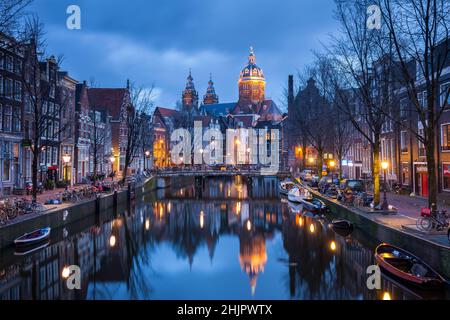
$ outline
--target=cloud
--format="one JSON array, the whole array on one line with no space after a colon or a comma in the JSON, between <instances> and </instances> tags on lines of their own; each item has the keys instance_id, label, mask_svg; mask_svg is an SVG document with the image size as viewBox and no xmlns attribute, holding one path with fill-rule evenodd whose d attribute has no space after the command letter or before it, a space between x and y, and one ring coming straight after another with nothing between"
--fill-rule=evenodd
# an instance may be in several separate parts
<instances>
[{"instance_id":1,"label":"cloud","mask_svg":"<svg viewBox=\"0 0 450 320\"><path fill-rule=\"evenodd\" d=\"M82 31L70 31L65 28L65 10L70 1L41 0L34 3L34 7L46 24L49 48L52 54L63 53L65 57L64 68L80 81L94 77L97 85L116 87L125 85L127 78L146 87L154 86L159 88L157 103L172 108L180 98L190 67L201 98L205 92L211 72L221 102L235 101L238 97L237 82L240 71L246 63L249 45L254 45L258 65L264 69L267 81L266 94L277 102L283 100L283 89L286 85L288 74L294 74L312 59L312 50L321 48L320 41L326 40L327 34L336 29L332 16L333 0L281 0L275 5L274 1L258 0L207 2L198 0L161 2L138 0L126 2L122 0L96 1L78 0L82 13Z\"/></svg>"}]
</instances>

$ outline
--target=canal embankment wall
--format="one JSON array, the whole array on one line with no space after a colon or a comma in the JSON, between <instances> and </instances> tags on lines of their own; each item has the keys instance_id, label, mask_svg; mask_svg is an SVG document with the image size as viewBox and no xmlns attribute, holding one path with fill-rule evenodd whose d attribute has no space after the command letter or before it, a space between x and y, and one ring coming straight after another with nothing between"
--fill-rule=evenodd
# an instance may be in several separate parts
<instances>
[{"instance_id":1,"label":"canal embankment wall","mask_svg":"<svg viewBox=\"0 0 450 320\"><path fill-rule=\"evenodd\" d=\"M396 227L381 223L375 220L374 216L380 214L366 213L356 208L350 208L340 203L336 200L332 200L316 191L312 189L310 189L313 196L323 201L330 209L335 216L339 218L343 218L352 222L354 226L366 235L375 238L377 243L388 243L402 248L413 253L422 259L448 279L450 279L450 252L449 247L426 239L418 235L407 232Z\"/></svg>"},{"instance_id":2,"label":"canal embankment wall","mask_svg":"<svg viewBox=\"0 0 450 320\"><path fill-rule=\"evenodd\" d=\"M70 225L81 220L91 218L86 221L90 221L104 212L110 212L126 205L135 199L141 198L147 193L158 189L157 178L153 177L148 179L140 185L131 185L121 190L114 193L101 195L100 197L71 204L65 204L51 208L43 213L33 214L29 216L24 216L12 223L0 227L0 249L10 247L16 239L25 233L45 227L49 227L55 229Z\"/></svg>"}]
</instances>

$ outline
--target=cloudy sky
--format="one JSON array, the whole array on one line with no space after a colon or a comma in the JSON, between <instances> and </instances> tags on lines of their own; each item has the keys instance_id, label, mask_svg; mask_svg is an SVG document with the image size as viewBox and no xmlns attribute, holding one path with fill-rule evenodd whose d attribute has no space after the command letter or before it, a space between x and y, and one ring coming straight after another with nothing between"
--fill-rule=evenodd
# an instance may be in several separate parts
<instances>
[{"instance_id":1,"label":"cloudy sky","mask_svg":"<svg viewBox=\"0 0 450 320\"><path fill-rule=\"evenodd\" d=\"M221 102L237 101L237 83L240 70L246 65L250 45L254 47L258 65L264 70L267 82L266 96L272 98L281 106L288 74L295 74L312 60L312 50L318 50L336 28L336 23L333 19L333 0L136 0L35 0L32 10L36 12L45 24L47 41L47 52L57 55L64 54L63 68L79 81L94 79L97 86L117 87L124 86L127 78L142 86L155 88L155 102L158 106L173 107L180 98L190 67L198 93L203 97L211 72ZM66 8L74 3L81 8L81 30L67 30L66 25Z\"/></svg>"}]
</instances>

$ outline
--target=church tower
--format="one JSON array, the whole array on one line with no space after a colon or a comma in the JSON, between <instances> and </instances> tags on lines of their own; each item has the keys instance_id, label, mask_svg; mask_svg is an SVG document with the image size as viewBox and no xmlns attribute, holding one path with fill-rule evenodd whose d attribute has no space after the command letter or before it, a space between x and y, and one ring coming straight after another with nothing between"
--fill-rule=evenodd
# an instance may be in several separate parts
<instances>
[{"instance_id":1,"label":"church tower","mask_svg":"<svg viewBox=\"0 0 450 320\"><path fill-rule=\"evenodd\" d=\"M198 110L198 94L196 90L193 82L193 78L191 74L191 69L189 72L189 76L187 77L187 81L185 89L182 94L182 100L183 108L186 110Z\"/></svg>"},{"instance_id":2,"label":"church tower","mask_svg":"<svg viewBox=\"0 0 450 320\"><path fill-rule=\"evenodd\" d=\"M254 53L252 46L250 52L248 59L248 65L241 71L240 76L238 83L239 91L239 104L256 105L262 103L265 99L265 84L266 84L264 75L263 70L256 65L256 57Z\"/></svg>"},{"instance_id":3,"label":"church tower","mask_svg":"<svg viewBox=\"0 0 450 320\"><path fill-rule=\"evenodd\" d=\"M206 105L216 104L219 103L219 98L215 91L214 84L213 80L212 82L212 77L210 74L210 79L208 83L208 87L206 93L203 98L203 104Z\"/></svg>"}]
</instances>

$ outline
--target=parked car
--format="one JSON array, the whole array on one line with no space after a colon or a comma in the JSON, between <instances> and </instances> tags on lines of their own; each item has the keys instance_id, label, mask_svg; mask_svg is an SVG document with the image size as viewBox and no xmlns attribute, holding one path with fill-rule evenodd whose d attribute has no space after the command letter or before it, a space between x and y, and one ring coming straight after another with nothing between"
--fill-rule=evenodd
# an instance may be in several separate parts
<instances>
[{"instance_id":1,"label":"parked car","mask_svg":"<svg viewBox=\"0 0 450 320\"><path fill-rule=\"evenodd\" d=\"M307 169L303 170L300 174L300 178L304 181L310 181L312 180L313 172L312 170Z\"/></svg>"},{"instance_id":2,"label":"parked car","mask_svg":"<svg viewBox=\"0 0 450 320\"><path fill-rule=\"evenodd\" d=\"M320 180L318 175L317 174L313 174L311 179L310 183L309 183L311 187L316 188L318 187L319 180Z\"/></svg>"},{"instance_id":3,"label":"parked car","mask_svg":"<svg viewBox=\"0 0 450 320\"><path fill-rule=\"evenodd\" d=\"M346 180L341 184L341 188L344 189L348 189L354 192L365 192L366 190L365 185L363 180L347 179L349 180Z\"/></svg>"}]
</instances>

